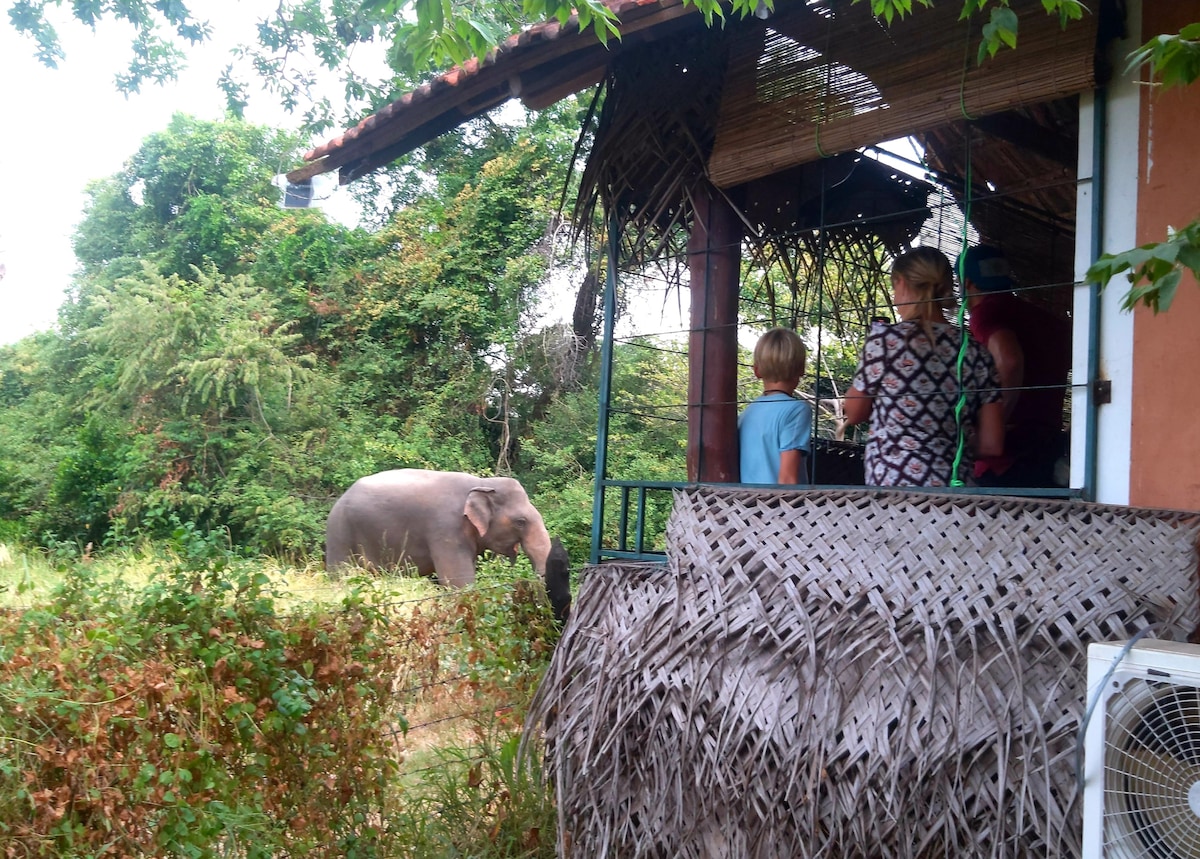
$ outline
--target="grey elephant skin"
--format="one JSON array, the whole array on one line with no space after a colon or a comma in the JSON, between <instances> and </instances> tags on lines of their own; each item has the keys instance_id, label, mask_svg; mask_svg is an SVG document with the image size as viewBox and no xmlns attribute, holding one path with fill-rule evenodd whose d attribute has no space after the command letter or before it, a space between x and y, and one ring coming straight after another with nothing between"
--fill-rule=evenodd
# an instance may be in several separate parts
<instances>
[{"instance_id":1,"label":"grey elephant skin","mask_svg":"<svg viewBox=\"0 0 1200 859\"><path fill-rule=\"evenodd\" d=\"M512 559L521 548L539 575L544 577L552 543L542 518L517 480L505 477L479 477L465 473L412 469L383 471L357 480L335 503L328 517L326 532L326 567L330 572L345 564L358 564L375 570L409 566L422 575L435 575L442 585L460 587L475 581L477 559L487 550Z\"/></svg>"}]
</instances>

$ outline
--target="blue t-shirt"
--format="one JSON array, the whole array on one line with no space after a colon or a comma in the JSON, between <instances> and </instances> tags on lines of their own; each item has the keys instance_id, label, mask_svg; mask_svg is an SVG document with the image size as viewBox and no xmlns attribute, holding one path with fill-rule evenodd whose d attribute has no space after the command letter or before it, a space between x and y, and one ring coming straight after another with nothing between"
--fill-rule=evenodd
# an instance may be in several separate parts
<instances>
[{"instance_id":1,"label":"blue t-shirt","mask_svg":"<svg viewBox=\"0 0 1200 859\"><path fill-rule=\"evenodd\" d=\"M741 483L777 484L779 479L780 454L788 450L801 450L807 454L810 448L812 425L812 411L808 403L782 393L775 392L761 395L746 406L738 420L739 432Z\"/></svg>"}]
</instances>

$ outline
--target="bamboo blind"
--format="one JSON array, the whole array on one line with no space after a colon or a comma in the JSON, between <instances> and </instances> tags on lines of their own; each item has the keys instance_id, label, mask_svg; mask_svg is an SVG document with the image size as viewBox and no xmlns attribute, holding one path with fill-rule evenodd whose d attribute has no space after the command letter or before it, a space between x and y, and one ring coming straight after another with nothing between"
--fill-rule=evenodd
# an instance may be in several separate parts
<instances>
[{"instance_id":1,"label":"bamboo blind","mask_svg":"<svg viewBox=\"0 0 1200 859\"><path fill-rule=\"evenodd\" d=\"M921 8L888 28L870 14L870 3L782 4L779 14L760 25L744 28L735 35L709 172L715 185L727 188L826 156L903 136L957 119L978 117L1085 91L1095 85L1096 24L1094 15L1061 28L1057 18L1046 15L1039 2L1013 0L1019 16L1018 50L1004 50L980 66L976 60L983 18L978 15L963 23L956 19L962 4L944 3L930 9Z\"/></svg>"},{"instance_id":2,"label":"bamboo blind","mask_svg":"<svg viewBox=\"0 0 1200 859\"><path fill-rule=\"evenodd\" d=\"M604 565L587 570L569 621L530 713L526 737L543 737L559 810L559 856L763 859L931 859L935 857L1079 857L1081 820L1075 777L1075 744L1085 707L1087 642L1125 638L1154 624L1157 638L1184 637L1199 621L1196 568L1200 516L1063 501L914 493L882 490L780 491L699 487L678 493L669 528L667 565Z\"/></svg>"}]
</instances>

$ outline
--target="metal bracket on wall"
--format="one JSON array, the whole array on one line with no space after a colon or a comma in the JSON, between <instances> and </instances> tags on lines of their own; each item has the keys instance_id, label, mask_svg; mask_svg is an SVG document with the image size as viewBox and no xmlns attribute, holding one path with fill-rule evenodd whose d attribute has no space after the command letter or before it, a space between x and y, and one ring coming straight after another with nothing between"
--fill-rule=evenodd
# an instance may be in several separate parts
<instances>
[{"instance_id":1,"label":"metal bracket on wall","mask_svg":"<svg viewBox=\"0 0 1200 859\"><path fill-rule=\"evenodd\" d=\"M1097 405L1110 404L1112 401L1112 385L1111 380L1103 379L1097 379L1092 382L1091 393L1093 403Z\"/></svg>"}]
</instances>

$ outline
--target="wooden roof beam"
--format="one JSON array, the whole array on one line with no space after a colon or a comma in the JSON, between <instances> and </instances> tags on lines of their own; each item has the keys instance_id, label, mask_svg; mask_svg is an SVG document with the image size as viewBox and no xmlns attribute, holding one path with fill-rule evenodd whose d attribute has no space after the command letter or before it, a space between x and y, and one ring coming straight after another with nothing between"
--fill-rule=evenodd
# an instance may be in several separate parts
<instances>
[{"instance_id":1,"label":"wooden roof beam","mask_svg":"<svg viewBox=\"0 0 1200 859\"><path fill-rule=\"evenodd\" d=\"M1066 135L1058 134L1055 130L1028 119L1015 112L986 116L973 121L974 125L989 135L1035 154L1051 162L1073 170L1076 166L1078 153L1074 139Z\"/></svg>"}]
</instances>

